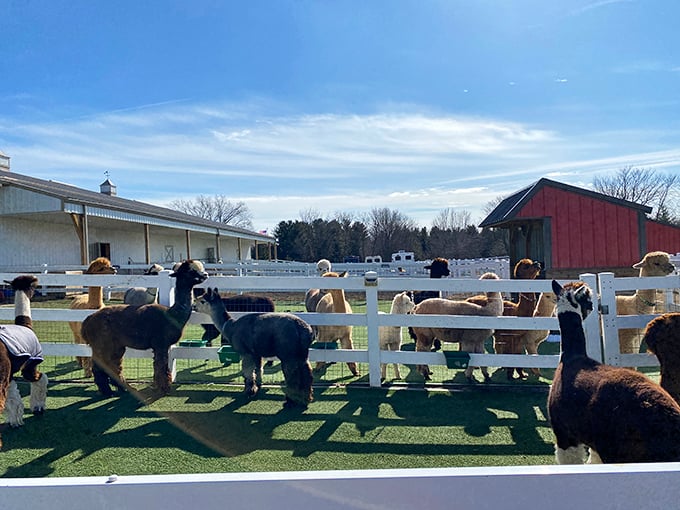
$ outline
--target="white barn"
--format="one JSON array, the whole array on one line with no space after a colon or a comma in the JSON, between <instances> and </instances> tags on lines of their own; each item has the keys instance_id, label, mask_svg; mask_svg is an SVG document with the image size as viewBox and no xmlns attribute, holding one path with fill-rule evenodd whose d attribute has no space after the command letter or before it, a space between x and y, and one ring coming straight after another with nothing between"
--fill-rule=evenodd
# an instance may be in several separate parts
<instances>
[{"instance_id":1,"label":"white barn","mask_svg":"<svg viewBox=\"0 0 680 510\"><path fill-rule=\"evenodd\" d=\"M189 215L170 209L118 197L114 186L108 179L101 184L99 193L55 181L39 179L11 172L8 165L0 165L0 271L10 272L41 267L87 265L91 259L106 255L114 265L162 263L171 263L187 258L201 259L205 262L232 262L251 259L251 247L261 244L268 245L269 259L276 250L274 237Z\"/></svg>"}]
</instances>

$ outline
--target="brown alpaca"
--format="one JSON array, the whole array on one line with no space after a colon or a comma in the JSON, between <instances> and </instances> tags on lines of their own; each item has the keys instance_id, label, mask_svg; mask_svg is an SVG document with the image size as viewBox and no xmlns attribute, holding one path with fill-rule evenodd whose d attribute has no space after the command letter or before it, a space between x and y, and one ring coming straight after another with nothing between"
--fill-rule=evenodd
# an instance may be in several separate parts
<instances>
[{"instance_id":1,"label":"brown alpaca","mask_svg":"<svg viewBox=\"0 0 680 510\"><path fill-rule=\"evenodd\" d=\"M680 403L680 312L662 314L649 322L645 330L643 339L651 353L655 354L659 361L661 374L660 385L669 392L674 399Z\"/></svg>"},{"instance_id":2,"label":"brown alpaca","mask_svg":"<svg viewBox=\"0 0 680 510\"><path fill-rule=\"evenodd\" d=\"M88 287L88 293L85 295L80 295L73 298L70 309L99 309L104 307L103 289L100 285L95 287ZM103 257L99 257L92 261L84 274L115 274L116 270L107 258ZM75 343L80 344L85 343L81 333L81 328L82 322L68 322L72 331ZM77 357L78 364L83 368L85 377L92 377L92 360L88 357Z\"/></svg>"},{"instance_id":3,"label":"brown alpaca","mask_svg":"<svg viewBox=\"0 0 680 510\"><path fill-rule=\"evenodd\" d=\"M617 315L645 315L655 313L656 303L656 289L638 289L633 296L616 296ZM654 251L646 254L642 260L631 267L639 269L639 277L667 276L675 270L668 253L660 251ZM641 342L644 329L633 328L619 329L619 344L621 353L639 353Z\"/></svg>"},{"instance_id":4,"label":"brown alpaca","mask_svg":"<svg viewBox=\"0 0 680 510\"><path fill-rule=\"evenodd\" d=\"M450 275L449 263L448 260L442 257L437 257L428 265L423 267L424 269L430 271L429 278L436 279L441 279ZM442 297L440 291L414 291L412 294L414 304L418 304L426 299L433 298L438 298Z\"/></svg>"},{"instance_id":5,"label":"brown alpaca","mask_svg":"<svg viewBox=\"0 0 680 510\"><path fill-rule=\"evenodd\" d=\"M522 330L496 330L494 333L494 349L497 354L524 354L524 346L522 338L526 331ZM520 293L519 301L516 303L509 301L504 301L504 305L503 316L531 317L536 307L536 297L534 293ZM541 264L525 258L520 260L515 266L513 273L515 279L526 279L533 280L538 276L541 270ZM519 378L526 378L527 376L523 369L519 367L515 368L505 368L507 380L513 380L515 371Z\"/></svg>"},{"instance_id":6,"label":"brown alpaca","mask_svg":"<svg viewBox=\"0 0 680 510\"><path fill-rule=\"evenodd\" d=\"M351 307L345 298L344 289L332 289L327 291L319 301L316 307L316 313L352 313ZM346 349L353 349L352 336L352 326L317 326L317 338L319 342L335 342L339 340L341 348ZM356 362L348 362L347 364L354 377L359 375ZM345 272L340 274L332 272L328 272L323 275L325 277L344 277L348 274ZM325 366L325 362L318 362L315 368L316 372L320 370Z\"/></svg>"},{"instance_id":7,"label":"brown alpaca","mask_svg":"<svg viewBox=\"0 0 680 510\"><path fill-rule=\"evenodd\" d=\"M637 371L603 364L587 356L585 335L582 322L593 309L591 290L582 282L574 282L562 286L553 279L553 290L557 297L557 313L561 337L562 354L549 392L548 403L549 420L556 439L556 459L559 464L584 463L588 448L590 451L589 463L667 462L680 462L680 406L666 390Z\"/></svg>"},{"instance_id":8,"label":"brown alpaca","mask_svg":"<svg viewBox=\"0 0 680 510\"><path fill-rule=\"evenodd\" d=\"M126 390L122 362L127 347L141 350L153 349L154 386L157 391L164 394L170 391L171 377L168 364L170 347L180 340L185 325L192 312L192 288L208 278L201 261L188 260L178 264L170 276L176 278L175 303L170 307L155 303L141 306L119 305L108 306L100 309L89 316L83 321L81 333L83 338L92 348L94 379L99 391L106 396L112 396L111 383L121 391Z\"/></svg>"},{"instance_id":9,"label":"brown alpaca","mask_svg":"<svg viewBox=\"0 0 680 510\"><path fill-rule=\"evenodd\" d=\"M32 328L32 323L30 307L30 299L33 295L38 283L37 277L31 275L23 275L17 277L9 283L15 292L15 324L0 326L0 414L4 412L7 418L7 423L13 428L23 425L24 405L16 382L13 375L21 371L22 378L30 383L30 407L33 413L37 415L43 413L46 407L47 386L48 380L45 374L40 372L36 367L43 361L42 354L42 348ZM0 449L3 442L0 437Z\"/></svg>"}]
</instances>

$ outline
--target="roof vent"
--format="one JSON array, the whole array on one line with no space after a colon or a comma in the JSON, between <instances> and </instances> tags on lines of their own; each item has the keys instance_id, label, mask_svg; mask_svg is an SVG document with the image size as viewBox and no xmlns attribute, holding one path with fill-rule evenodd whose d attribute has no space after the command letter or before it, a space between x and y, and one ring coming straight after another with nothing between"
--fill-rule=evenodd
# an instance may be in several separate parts
<instances>
[{"instance_id":1,"label":"roof vent","mask_svg":"<svg viewBox=\"0 0 680 510\"><path fill-rule=\"evenodd\" d=\"M100 193L112 196L116 196L117 194L117 190L115 185L107 178L104 182L100 184Z\"/></svg>"},{"instance_id":2,"label":"roof vent","mask_svg":"<svg viewBox=\"0 0 680 510\"><path fill-rule=\"evenodd\" d=\"M10 158L1 151L0 152L0 171L10 171Z\"/></svg>"}]
</instances>

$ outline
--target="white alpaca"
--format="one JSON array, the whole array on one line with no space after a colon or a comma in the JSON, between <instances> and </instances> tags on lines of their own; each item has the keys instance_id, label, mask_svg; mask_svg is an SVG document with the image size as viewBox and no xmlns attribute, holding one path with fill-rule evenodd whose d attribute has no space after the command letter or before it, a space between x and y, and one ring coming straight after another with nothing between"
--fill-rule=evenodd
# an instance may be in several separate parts
<instances>
[{"instance_id":1,"label":"white alpaca","mask_svg":"<svg viewBox=\"0 0 680 510\"><path fill-rule=\"evenodd\" d=\"M383 326L379 328L379 334L380 350L395 351L400 350L402 341L402 327L398 326ZM393 299L390 312L392 314L408 314L413 312L415 305L411 299L408 292L403 292L396 295ZM401 379L399 368L397 362L393 366L396 379ZM381 364L381 375L382 379L386 379L386 364Z\"/></svg>"},{"instance_id":2,"label":"white alpaca","mask_svg":"<svg viewBox=\"0 0 680 510\"><path fill-rule=\"evenodd\" d=\"M140 306L146 304L158 303L158 288L133 287L126 290L123 300L123 304L128 304L134 306ZM157 275L165 269L158 264L153 264L144 271L144 275Z\"/></svg>"},{"instance_id":3,"label":"white alpaca","mask_svg":"<svg viewBox=\"0 0 680 510\"><path fill-rule=\"evenodd\" d=\"M656 289L638 289L633 296L616 296L617 315L646 315L655 313L656 303ZM654 251L646 254L642 260L631 267L639 269L639 277L667 276L676 269L671 262L669 254L661 251ZM619 329L619 344L621 353L639 353L641 341L645 328Z\"/></svg>"}]
</instances>

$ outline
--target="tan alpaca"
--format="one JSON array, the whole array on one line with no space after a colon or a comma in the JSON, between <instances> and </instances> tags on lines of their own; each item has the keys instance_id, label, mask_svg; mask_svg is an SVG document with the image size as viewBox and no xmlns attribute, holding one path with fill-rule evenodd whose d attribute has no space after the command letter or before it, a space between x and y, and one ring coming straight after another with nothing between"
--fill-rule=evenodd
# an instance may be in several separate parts
<instances>
[{"instance_id":1,"label":"tan alpaca","mask_svg":"<svg viewBox=\"0 0 680 510\"><path fill-rule=\"evenodd\" d=\"M96 287L88 287L88 293L83 295L76 296L73 300L70 307L72 309L99 309L104 307L103 294L103 289L100 285ZM84 274L115 274L116 270L112 266L109 260L104 257L99 257L92 261ZM68 322L72 331L75 343L82 344L86 344L81 334L82 322ZM92 365L91 358L87 357L77 357L78 364L84 369L84 377L92 377Z\"/></svg>"},{"instance_id":2,"label":"tan alpaca","mask_svg":"<svg viewBox=\"0 0 680 510\"><path fill-rule=\"evenodd\" d=\"M616 296L616 303L617 315L645 315L655 313L656 303L656 289L638 289L633 296ZM654 251L646 254L642 260L631 267L639 269L639 277L667 276L676 269L671 262L669 254L661 251ZM639 353L641 341L645 328L619 329L619 344L621 353Z\"/></svg>"},{"instance_id":3,"label":"tan alpaca","mask_svg":"<svg viewBox=\"0 0 680 510\"><path fill-rule=\"evenodd\" d=\"M521 340L527 353L535 355L538 354L538 347L550 334L550 330L528 330L522 335ZM557 303L557 299L554 293L550 292L543 292L540 296L532 317L550 317L554 315ZM534 367L530 369L535 376L540 376L540 370Z\"/></svg>"},{"instance_id":4,"label":"tan alpaca","mask_svg":"<svg viewBox=\"0 0 680 510\"><path fill-rule=\"evenodd\" d=\"M316 313L352 313L351 307L345 298L344 289L330 289L320 300L316 307ZM340 325L336 326L317 326L317 338L319 342L334 342L339 340L341 348L346 349L353 349L352 336L352 326L347 326ZM355 361L346 363L353 375L358 376L359 374ZM339 274L332 272L328 272L323 275L325 277L345 277L346 273ZM318 362L316 366L317 371L321 369L326 365L322 362Z\"/></svg>"}]
</instances>

